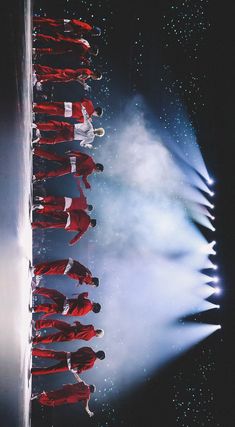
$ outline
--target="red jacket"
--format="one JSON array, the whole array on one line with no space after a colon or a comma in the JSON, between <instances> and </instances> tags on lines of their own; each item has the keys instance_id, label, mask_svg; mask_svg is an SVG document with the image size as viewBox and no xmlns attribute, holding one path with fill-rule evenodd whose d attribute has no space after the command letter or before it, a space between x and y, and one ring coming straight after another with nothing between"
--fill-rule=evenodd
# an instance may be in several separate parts
<instances>
[{"instance_id":1,"label":"red jacket","mask_svg":"<svg viewBox=\"0 0 235 427\"><path fill-rule=\"evenodd\" d=\"M80 401L88 401L90 398L90 390L89 386L82 381L78 383L74 384L69 384L65 385L60 389L52 391L46 392L41 393L38 400L39 400L40 404L53 407L58 406L63 404L76 403Z\"/></svg>"},{"instance_id":2,"label":"red jacket","mask_svg":"<svg viewBox=\"0 0 235 427\"><path fill-rule=\"evenodd\" d=\"M85 283L91 283L92 281L92 274L90 270L86 267L77 261L75 260L73 260L73 264L67 275L73 279L78 280L81 285L85 280Z\"/></svg>"},{"instance_id":3,"label":"red jacket","mask_svg":"<svg viewBox=\"0 0 235 427\"><path fill-rule=\"evenodd\" d=\"M92 311L93 307L93 303L87 298L88 296L88 292L85 292L78 295L77 299L69 299L67 300L68 306L68 310L66 314L68 316L83 316Z\"/></svg>"},{"instance_id":4,"label":"red jacket","mask_svg":"<svg viewBox=\"0 0 235 427\"><path fill-rule=\"evenodd\" d=\"M36 321L36 329L54 328L60 331L55 335L61 334L67 341L79 339L87 341L91 339L96 336L96 334L94 326L90 324L88 325L81 324L79 321L75 321L73 324L67 323L63 321L59 321L54 319L49 319L45 320L41 319ZM49 334L51 335L45 335L44 338L51 337L56 334Z\"/></svg>"},{"instance_id":5,"label":"red jacket","mask_svg":"<svg viewBox=\"0 0 235 427\"><path fill-rule=\"evenodd\" d=\"M38 64L34 64L34 68L39 79L43 79L42 75L51 76L50 79L51 80L60 81L64 81L67 82L71 81L76 80L79 78L84 81L86 80L94 74L94 72L88 68L79 68L75 69L65 68L64 69L45 66L42 66Z\"/></svg>"},{"instance_id":6,"label":"red jacket","mask_svg":"<svg viewBox=\"0 0 235 427\"><path fill-rule=\"evenodd\" d=\"M88 341L94 337L96 336L96 334L94 326L90 324L88 325L84 325L77 321L73 323L75 323L75 326L72 325L71 327L73 330L74 335L74 339L79 339L83 340Z\"/></svg>"},{"instance_id":7,"label":"red jacket","mask_svg":"<svg viewBox=\"0 0 235 427\"><path fill-rule=\"evenodd\" d=\"M84 122L84 118L82 112L82 106L84 106L89 116L91 116L94 112L95 108L94 110L93 102L88 99L84 99L80 102L73 102L72 105L72 117L77 119L78 121L83 122Z\"/></svg>"},{"instance_id":8,"label":"red jacket","mask_svg":"<svg viewBox=\"0 0 235 427\"><path fill-rule=\"evenodd\" d=\"M71 205L65 210L68 212L81 209L83 210L87 209L87 203L86 198L82 198L81 197L77 198L72 198L72 200Z\"/></svg>"},{"instance_id":9,"label":"red jacket","mask_svg":"<svg viewBox=\"0 0 235 427\"><path fill-rule=\"evenodd\" d=\"M77 176L81 176L84 184L86 188L92 188L87 180L88 175L92 174L92 172L96 170L96 164L92 158L88 155L79 151L75 151L73 150L69 152L69 157L74 157L74 155L77 159L76 164L76 171L74 175Z\"/></svg>"},{"instance_id":10,"label":"red jacket","mask_svg":"<svg viewBox=\"0 0 235 427\"><path fill-rule=\"evenodd\" d=\"M90 31L94 28L90 25L82 21L75 19L71 19L69 23L69 24L73 27L74 31L83 30L79 32L85 31L89 32Z\"/></svg>"},{"instance_id":11,"label":"red jacket","mask_svg":"<svg viewBox=\"0 0 235 427\"><path fill-rule=\"evenodd\" d=\"M71 363L72 369L76 369L77 372L80 373L84 371L92 368L97 358L96 353L89 347L83 347L81 348L75 352L71 352Z\"/></svg>"},{"instance_id":12,"label":"red jacket","mask_svg":"<svg viewBox=\"0 0 235 427\"><path fill-rule=\"evenodd\" d=\"M91 187L87 180L88 175L92 174L96 169L96 164L92 158L90 156L80 152L76 152L74 150L71 154L71 158L74 154L77 157L76 168L75 176L82 176L82 180L86 188L91 188Z\"/></svg>"},{"instance_id":13,"label":"red jacket","mask_svg":"<svg viewBox=\"0 0 235 427\"><path fill-rule=\"evenodd\" d=\"M66 230L71 231L78 231L78 232L75 236L69 243L72 245L79 241L89 227L90 223L91 220L89 215L83 210L74 210L76 211L67 212L67 213L70 217L70 223L68 227L66 227Z\"/></svg>"}]
</instances>

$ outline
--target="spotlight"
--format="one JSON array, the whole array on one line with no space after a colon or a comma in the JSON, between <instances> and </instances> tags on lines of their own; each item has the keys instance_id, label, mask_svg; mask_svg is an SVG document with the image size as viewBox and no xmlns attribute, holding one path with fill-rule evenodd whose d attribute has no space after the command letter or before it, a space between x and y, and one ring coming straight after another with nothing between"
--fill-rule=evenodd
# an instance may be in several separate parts
<instances>
[{"instance_id":1,"label":"spotlight","mask_svg":"<svg viewBox=\"0 0 235 427\"><path fill-rule=\"evenodd\" d=\"M221 329L223 327L220 325L218 325L219 329Z\"/></svg>"},{"instance_id":2,"label":"spotlight","mask_svg":"<svg viewBox=\"0 0 235 427\"><path fill-rule=\"evenodd\" d=\"M219 287L215 287L214 290L215 295L216 294L220 294L221 293L221 289Z\"/></svg>"},{"instance_id":3,"label":"spotlight","mask_svg":"<svg viewBox=\"0 0 235 427\"><path fill-rule=\"evenodd\" d=\"M212 198L215 194L215 193L210 191L209 193L211 197L212 195Z\"/></svg>"},{"instance_id":4,"label":"spotlight","mask_svg":"<svg viewBox=\"0 0 235 427\"><path fill-rule=\"evenodd\" d=\"M210 205L211 209L214 209L216 207L212 204Z\"/></svg>"},{"instance_id":5,"label":"spotlight","mask_svg":"<svg viewBox=\"0 0 235 427\"><path fill-rule=\"evenodd\" d=\"M220 307L220 305L215 305L214 308L219 309Z\"/></svg>"},{"instance_id":6,"label":"spotlight","mask_svg":"<svg viewBox=\"0 0 235 427\"><path fill-rule=\"evenodd\" d=\"M213 226L211 229L213 232L216 231L216 230Z\"/></svg>"},{"instance_id":7,"label":"spotlight","mask_svg":"<svg viewBox=\"0 0 235 427\"><path fill-rule=\"evenodd\" d=\"M213 179L209 178L207 181L208 184L210 185L214 184L214 183Z\"/></svg>"},{"instance_id":8,"label":"spotlight","mask_svg":"<svg viewBox=\"0 0 235 427\"><path fill-rule=\"evenodd\" d=\"M211 216L209 217L213 220L215 220L215 216Z\"/></svg>"},{"instance_id":9,"label":"spotlight","mask_svg":"<svg viewBox=\"0 0 235 427\"><path fill-rule=\"evenodd\" d=\"M219 282L219 278L218 277L214 277L212 281L215 283L218 283Z\"/></svg>"},{"instance_id":10,"label":"spotlight","mask_svg":"<svg viewBox=\"0 0 235 427\"><path fill-rule=\"evenodd\" d=\"M218 266L217 265L213 265L212 268L213 270L217 270L218 268Z\"/></svg>"}]
</instances>

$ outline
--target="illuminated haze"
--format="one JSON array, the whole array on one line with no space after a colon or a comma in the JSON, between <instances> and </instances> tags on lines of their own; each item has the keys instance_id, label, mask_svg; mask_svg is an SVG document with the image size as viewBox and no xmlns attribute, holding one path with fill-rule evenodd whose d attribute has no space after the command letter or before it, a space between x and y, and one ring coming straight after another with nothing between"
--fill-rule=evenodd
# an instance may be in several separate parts
<instances>
[{"instance_id":1,"label":"illuminated haze","mask_svg":"<svg viewBox=\"0 0 235 427\"><path fill-rule=\"evenodd\" d=\"M104 148L94 158L105 165L105 173L95 179L99 189L96 196L96 190L92 190L91 201L96 208L94 213L99 221L94 234L94 270L101 280L100 289L92 291L92 297L97 301L102 301L102 310L97 321L105 330L105 337L92 347L99 349L104 348L107 355L105 361L97 364L94 371L83 375L88 380L102 384L105 378L105 395L110 398L114 383L116 392L146 378L163 364L206 337L217 329L217 325L207 325L178 322L183 316L214 308L214 305L206 300L214 291L207 283L207 277L199 272L209 264L207 249L207 242L192 221L189 213L201 193L191 186L190 177L176 163L173 156L160 137L145 121L142 114L128 116L129 109L125 114L125 121L123 126L123 116L117 124L118 132L107 141Z\"/></svg>"}]
</instances>

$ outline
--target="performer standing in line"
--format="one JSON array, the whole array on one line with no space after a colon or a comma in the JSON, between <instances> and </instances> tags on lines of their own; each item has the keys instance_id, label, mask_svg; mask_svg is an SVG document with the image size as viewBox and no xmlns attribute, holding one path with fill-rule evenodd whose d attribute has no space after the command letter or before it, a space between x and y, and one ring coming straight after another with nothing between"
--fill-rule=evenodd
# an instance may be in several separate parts
<instances>
[{"instance_id":1,"label":"performer standing in line","mask_svg":"<svg viewBox=\"0 0 235 427\"><path fill-rule=\"evenodd\" d=\"M33 209L38 213L46 214L57 211L64 211L69 212L82 209L82 210L93 211L93 206L87 203L87 199L84 194L80 184L79 180L77 180L77 184L79 191L79 197L75 197L71 198L72 197L48 196L34 196L34 202Z\"/></svg>"},{"instance_id":2,"label":"performer standing in line","mask_svg":"<svg viewBox=\"0 0 235 427\"><path fill-rule=\"evenodd\" d=\"M98 71L93 71L88 68L80 68L74 69L66 68L64 69L47 66L44 65L34 64L34 69L33 76L34 84L39 82L39 87L36 88L41 88L41 83L48 82L54 82L52 83L61 82L66 83L70 82L75 81L79 82L87 91L90 87L87 85L87 81L89 78L93 80L102 80L102 74Z\"/></svg>"},{"instance_id":3,"label":"performer standing in line","mask_svg":"<svg viewBox=\"0 0 235 427\"><path fill-rule=\"evenodd\" d=\"M99 280L97 277L93 277L89 269L83 265L79 262L70 258L69 259L65 259L45 262L37 264L33 269L33 273L36 277L44 275L65 275L70 278L78 281L77 285L81 285L84 283L91 286L98 287L99 285Z\"/></svg>"},{"instance_id":4,"label":"performer standing in line","mask_svg":"<svg viewBox=\"0 0 235 427\"><path fill-rule=\"evenodd\" d=\"M43 17L33 17L33 26L42 29L50 30L54 32L73 34L80 36L87 34L93 36L101 36L101 30L99 27L93 26L80 20L76 19L54 19Z\"/></svg>"},{"instance_id":5,"label":"performer standing in line","mask_svg":"<svg viewBox=\"0 0 235 427\"><path fill-rule=\"evenodd\" d=\"M37 139L32 142L37 143L40 145L45 144L55 144L64 142L75 141L81 141L80 146L87 148L93 148L92 144L96 135L100 137L104 136L105 132L103 128L94 129L89 116L86 111L86 110L82 105L82 111L84 122L82 123L72 124L65 122L61 122L52 120L47 122L38 122L36 125L39 131ZM54 133L49 137L41 137L40 131L50 131Z\"/></svg>"},{"instance_id":6,"label":"performer standing in line","mask_svg":"<svg viewBox=\"0 0 235 427\"><path fill-rule=\"evenodd\" d=\"M76 176L81 176L84 184L87 189L92 188L87 180L87 177L94 172L103 172L104 168L102 164L94 162L92 158L88 155L84 153L77 151L67 151L67 156L61 156L54 153L49 152L37 147L33 150L33 154L39 157L49 160L53 160L61 163L61 167L54 170L42 172L42 171L36 173L33 177L33 181L41 180L53 177L57 177L72 173Z\"/></svg>"},{"instance_id":7,"label":"performer standing in line","mask_svg":"<svg viewBox=\"0 0 235 427\"><path fill-rule=\"evenodd\" d=\"M37 295L49 298L53 300L53 304L39 304L33 308L34 313L38 313L42 312L46 313L46 316L52 314L60 314L64 316L83 316L92 311L95 313L99 313L101 309L101 304L93 302L88 299L88 292L85 292L78 295L77 298L66 298L66 296L54 289L42 288L37 287L32 294Z\"/></svg>"},{"instance_id":8,"label":"performer standing in line","mask_svg":"<svg viewBox=\"0 0 235 427\"><path fill-rule=\"evenodd\" d=\"M78 374L92 368L94 364L97 359L102 360L106 357L104 351L99 351L95 352L89 347L83 347L74 352L65 352L61 351L47 350L36 348L32 348L32 355L38 357L53 359L60 361L55 365L43 368L39 367L33 368L31 370L32 375L41 375L65 372L72 369L76 371Z\"/></svg>"},{"instance_id":9,"label":"performer standing in line","mask_svg":"<svg viewBox=\"0 0 235 427\"><path fill-rule=\"evenodd\" d=\"M87 58L87 56L97 56L99 52L98 47L91 47L88 41L82 38L74 38L60 34L56 33L55 35L36 34L36 41L42 41L44 45L45 43L51 47L39 47L33 48L33 53L41 55L57 55L71 53L77 55L81 62L90 63L90 59Z\"/></svg>"},{"instance_id":10,"label":"performer standing in line","mask_svg":"<svg viewBox=\"0 0 235 427\"><path fill-rule=\"evenodd\" d=\"M76 211L66 212L54 212L47 215L50 221L36 221L32 223L32 228L35 229L39 228L42 229L61 228L71 232L75 231L79 232L75 236L68 244L73 245L79 241L84 234L88 229L90 227L94 228L96 225L96 219L91 219L89 215L85 211L81 210ZM54 220L59 222L53 222Z\"/></svg>"},{"instance_id":11,"label":"performer standing in line","mask_svg":"<svg viewBox=\"0 0 235 427\"><path fill-rule=\"evenodd\" d=\"M49 406L53 407L58 406L65 404L72 404L80 402L84 405L84 409L91 418L95 414L89 410L89 405L90 395L96 391L96 387L93 385L87 385L79 376L76 371L71 369L71 371L74 375L78 382L79 383L63 385L62 389L58 389L53 391L47 391L49 392L43 391L42 393L32 396L31 400L35 399L42 405Z\"/></svg>"},{"instance_id":12,"label":"performer standing in line","mask_svg":"<svg viewBox=\"0 0 235 427\"><path fill-rule=\"evenodd\" d=\"M37 320L35 323L35 328L37 331L41 329L52 328L58 329L60 332L48 334L43 336L36 335L33 339L33 345L41 344L45 344L57 342L62 342L76 340L83 340L87 341L92 339L94 337L100 338L104 336L104 331L101 329L95 329L93 325L85 325L77 321L72 324L58 320L49 319L45 320Z\"/></svg>"},{"instance_id":13,"label":"performer standing in line","mask_svg":"<svg viewBox=\"0 0 235 427\"><path fill-rule=\"evenodd\" d=\"M82 111L82 107L84 107L89 117L89 118L94 117L102 117L103 113L103 108L99 107L94 108L92 101L88 99L84 99L79 102L53 102L33 103L33 110L35 113L60 116L67 118L73 118L80 122L84 122L84 117Z\"/></svg>"}]
</instances>

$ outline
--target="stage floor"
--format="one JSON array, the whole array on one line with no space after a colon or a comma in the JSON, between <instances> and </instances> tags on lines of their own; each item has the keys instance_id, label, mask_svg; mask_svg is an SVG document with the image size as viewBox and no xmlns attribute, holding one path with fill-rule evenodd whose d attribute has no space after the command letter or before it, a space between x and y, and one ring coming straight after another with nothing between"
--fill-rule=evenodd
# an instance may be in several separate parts
<instances>
[{"instance_id":1,"label":"stage floor","mask_svg":"<svg viewBox=\"0 0 235 427\"><path fill-rule=\"evenodd\" d=\"M29 264L32 258L32 234L30 220L31 183L32 167L32 157L30 145L31 135L31 14L30 0L19 2L18 8L9 18L9 24L13 39L9 45L9 49L15 49L15 76L10 76L6 84L15 87L15 99L9 99L12 114L6 122L1 135L0 173L1 183L0 191L1 197L1 220L0 229L1 241L0 274L1 281L0 292L1 305L0 316L1 339L0 354L0 365L1 369L0 382L1 405L0 407L1 425L5 427L30 427L31 363L31 346L30 342L31 330L31 277L29 269ZM15 23L18 18L20 28L16 28ZM22 39L18 39L21 32Z\"/></svg>"}]
</instances>

